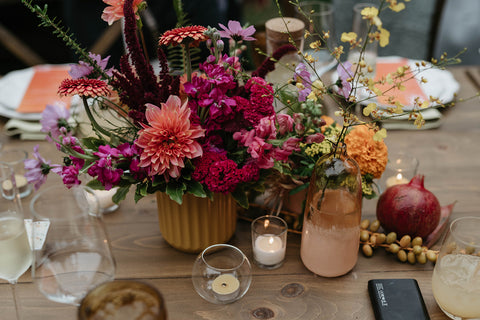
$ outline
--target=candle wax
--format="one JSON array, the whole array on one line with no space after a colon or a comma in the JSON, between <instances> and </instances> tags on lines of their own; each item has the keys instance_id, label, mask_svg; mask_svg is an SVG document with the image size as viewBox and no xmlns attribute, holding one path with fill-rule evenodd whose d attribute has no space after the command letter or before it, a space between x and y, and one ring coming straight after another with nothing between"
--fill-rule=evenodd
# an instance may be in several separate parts
<instances>
[{"instance_id":1,"label":"candle wax","mask_svg":"<svg viewBox=\"0 0 480 320\"><path fill-rule=\"evenodd\" d=\"M386 181L386 184L387 188L396 185L401 184L405 184L409 182L408 179L404 178L400 173L395 176L393 176L389 177Z\"/></svg>"},{"instance_id":2,"label":"candle wax","mask_svg":"<svg viewBox=\"0 0 480 320\"><path fill-rule=\"evenodd\" d=\"M253 250L254 252L254 256L256 261L264 265L275 265L283 261L285 254L285 247L282 240L279 236L269 235L261 235L256 238Z\"/></svg>"},{"instance_id":3,"label":"candle wax","mask_svg":"<svg viewBox=\"0 0 480 320\"><path fill-rule=\"evenodd\" d=\"M234 276L230 274L222 274L213 280L212 285L212 290L219 300L223 301L227 301L236 298L238 294L240 286L239 280Z\"/></svg>"}]
</instances>

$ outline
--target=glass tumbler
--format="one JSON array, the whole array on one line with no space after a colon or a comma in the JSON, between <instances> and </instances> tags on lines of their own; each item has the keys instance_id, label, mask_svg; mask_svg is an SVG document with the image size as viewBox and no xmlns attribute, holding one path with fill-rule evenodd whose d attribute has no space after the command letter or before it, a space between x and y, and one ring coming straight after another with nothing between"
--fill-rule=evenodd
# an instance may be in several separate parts
<instances>
[{"instance_id":1,"label":"glass tumbler","mask_svg":"<svg viewBox=\"0 0 480 320\"><path fill-rule=\"evenodd\" d=\"M199 254L193 266L192 273L192 282L197 293L203 298L211 303L220 304L227 304L238 300L246 294L250 286L252 279L250 262L244 253L239 249L234 246L226 244L216 244L207 248Z\"/></svg>"},{"instance_id":2,"label":"glass tumbler","mask_svg":"<svg viewBox=\"0 0 480 320\"><path fill-rule=\"evenodd\" d=\"M99 207L97 202L87 198L86 194L94 194L90 188L82 186L73 187L68 190L66 186L58 184L42 190L33 197L30 207L34 223L42 223L48 227L47 233L37 234L37 229L33 227L33 237L45 236L41 246L34 248L34 263L32 269L32 278L42 294L52 301L74 305L78 305L87 292L101 283L113 280L115 275L115 264Z\"/></svg>"},{"instance_id":3,"label":"glass tumbler","mask_svg":"<svg viewBox=\"0 0 480 320\"><path fill-rule=\"evenodd\" d=\"M446 315L452 319L459 320L476 320L480 319L480 234L480 217L467 217L455 219L451 224L443 243L435 265L432 280L433 295L438 305Z\"/></svg>"}]
</instances>

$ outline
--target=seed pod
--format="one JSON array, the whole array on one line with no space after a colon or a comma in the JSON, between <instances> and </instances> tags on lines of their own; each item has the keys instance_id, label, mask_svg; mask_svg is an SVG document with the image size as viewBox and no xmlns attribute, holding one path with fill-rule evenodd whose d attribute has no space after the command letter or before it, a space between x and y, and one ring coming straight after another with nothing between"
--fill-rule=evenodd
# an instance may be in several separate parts
<instances>
[{"instance_id":1,"label":"seed pod","mask_svg":"<svg viewBox=\"0 0 480 320\"><path fill-rule=\"evenodd\" d=\"M407 253L403 250L399 250L397 254L397 258L402 262L406 262L407 260Z\"/></svg>"},{"instance_id":2,"label":"seed pod","mask_svg":"<svg viewBox=\"0 0 480 320\"><path fill-rule=\"evenodd\" d=\"M377 236L378 235L374 233L374 234L371 235L369 241L372 245L375 245Z\"/></svg>"},{"instance_id":3,"label":"seed pod","mask_svg":"<svg viewBox=\"0 0 480 320\"><path fill-rule=\"evenodd\" d=\"M373 254L373 250L371 246L367 244L364 244L362 247L362 251L365 256L367 257L371 257Z\"/></svg>"},{"instance_id":4,"label":"seed pod","mask_svg":"<svg viewBox=\"0 0 480 320\"><path fill-rule=\"evenodd\" d=\"M418 237L416 237L413 239L411 244L412 246L413 247L417 245L420 246L422 246L423 242L422 238L417 236Z\"/></svg>"},{"instance_id":5,"label":"seed pod","mask_svg":"<svg viewBox=\"0 0 480 320\"><path fill-rule=\"evenodd\" d=\"M376 239L375 243L376 245L380 245L384 243L386 239L386 235L383 233L380 233L376 234Z\"/></svg>"},{"instance_id":6,"label":"seed pod","mask_svg":"<svg viewBox=\"0 0 480 320\"><path fill-rule=\"evenodd\" d=\"M412 252L414 251L409 251L407 254L407 259L410 264L415 264L416 262L416 258L414 253Z\"/></svg>"},{"instance_id":7,"label":"seed pod","mask_svg":"<svg viewBox=\"0 0 480 320\"><path fill-rule=\"evenodd\" d=\"M380 222L379 220L374 220L371 224L370 226L370 230L373 232L379 231L378 230L380 226Z\"/></svg>"},{"instance_id":8,"label":"seed pod","mask_svg":"<svg viewBox=\"0 0 480 320\"><path fill-rule=\"evenodd\" d=\"M422 252L416 256L417 261L421 264L425 264L427 262L427 258L425 252Z\"/></svg>"},{"instance_id":9,"label":"seed pod","mask_svg":"<svg viewBox=\"0 0 480 320\"><path fill-rule=\"evenodd\" d=\"M389 251L394 254L398 253L400 249L400 246L398 244L394 243L393 243L388 247L388 251Z\"/></svg>"},{"instance_id":10,"label":"seed pod","mask_svg":"<svg viewBox=\"0 0 480 320\"><path fill-rule=\"evenodd\" d=\"M368 228L370 224L370 220L368 219L363 219L365 220L361 221L360 227L362 228L360 229L366 229Z\"/></svg>"},{"instance_id":11,"label":"seed pod","mask_svg":"<svg viewBox=\"0 0 480 320\"><path fill-rule=\"evenodd\" d=\"M466 254L473 254L475 251L475 247L471 246L468 246L465 248Z\"/></svg>"},{"instance_id":12,"label":"seed pod","mask_svg":"<svg viewBox=\"0 0 480 320\"><path fill-rule=\"evenodd\" d=\"M411 237L408 235L406 235L401 238L399 243L402 248L406 248L410 247L411 241Z\"/></svg>"},{"instance_id":13,"label":"seed pod","mask_svg":"<svg viewBox=\"0 0 480 320\"><path fill-rule=\"evenodd\" d=\"M419 245L415 245L413 246L413 250L412 252L416 255L420 254L422 251L422 247Z\"/></svg>"},{"instance_id":14,"label":"seed pod","mask_svg":"<svg viewBox=\"0 0 480 320\"><path fill-rule=\"evenodd\" d=\"M427 259L432 262L436 262L437 258L437 257L436 253L432 250L428 250L426 254Z\"/></svg>"},{"instance_id":15,"label":"seed pod","mask_svg":"<svg viewBox=\"0 0 480 320\"><path fill-rule=\"evenodd\" d=\"M397 234L395 232L392 232L388 233L388 234L386 238L386 243L389 244L394 243L397 239Z\"/></svg>"},{"instance_id":16,"label":"seed pod","mask_svg":"<svg viewBox=\"0 0 480 320\"><path fill-rule=\"evenodd\" d=\"M365 242L369 240L370 235L368 231L366 230L361 230L360 235L360 240L363 242Z\"/></svg>"}]
</instances>

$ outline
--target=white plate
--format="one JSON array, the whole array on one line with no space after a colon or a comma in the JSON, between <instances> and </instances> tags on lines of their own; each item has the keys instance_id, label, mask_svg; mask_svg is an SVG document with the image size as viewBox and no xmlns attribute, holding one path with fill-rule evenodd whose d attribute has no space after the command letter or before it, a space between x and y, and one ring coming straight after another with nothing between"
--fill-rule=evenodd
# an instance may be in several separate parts
<instances>
[{"instance_id":1,"label":"white plate","mask_svg":"<svg viewBox=\"0 0 480 320\"><path fill-rule=\"evenodd\" d=\"M41 113L21 113L16 111L21 102L26 91L34 74L34 68L43 67L47 68L54 65L44 65L13 71L8 73L0 79L0 115L9 118L15 119L37 121L41 119Z\"/></svg>"},{"instance_id":2,"label":"white plate","mask_svg":"<svg viewBox=\"0 0 480 320\"><path fill-rule=\"evenodd\" d=\"M459 84L455 79L450 71L434 68L430 68L426 67L421 67L421 72L417 73L415 77L420 87L428 98L430 96L436 97L443 103L451 102L461 86ZM378 108L385 109L390 106L379 104L378 103L376 98L368 95L370 94L365 90L358 90L357 95L357 99L362 101L361 104L366 105L372 102L377 103ZM405 58L394 56L389 57L378 57L376 62L396 62ZM408 62L412 70L417 70L416 63L422 60L413 60L409 59ZM405 111L409 111L413 109L413 102L412 105L407 105L403 108ZM336 71L332 76L332 80L335 82L338 78ZM422 77L426 79L427 83L421 82ZM437 104L432 104L431 106L439 105Z\"/></svg>"}]
</instances>

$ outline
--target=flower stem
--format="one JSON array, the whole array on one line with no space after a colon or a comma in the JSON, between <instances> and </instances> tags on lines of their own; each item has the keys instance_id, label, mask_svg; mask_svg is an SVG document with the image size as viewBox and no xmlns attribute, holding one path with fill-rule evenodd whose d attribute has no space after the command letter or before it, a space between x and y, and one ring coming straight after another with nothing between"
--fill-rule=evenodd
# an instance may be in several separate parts
<instances>
[{"instance_id":1,"label":"flower stem","mask_svg":"<svg viewBox=\"0 0 480 320\"><path fill-rule=\"evenodd\" d=\"M192 72L191 60L190 53L190 47L189 43L187 43L184 48L185 50L185 70L187 77L187 81L190 82L191 82Z\"/></svg>"}]
</instances>

